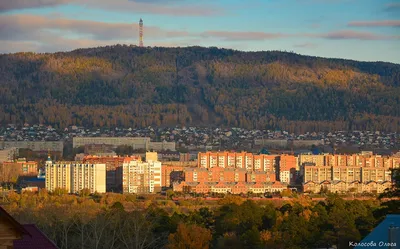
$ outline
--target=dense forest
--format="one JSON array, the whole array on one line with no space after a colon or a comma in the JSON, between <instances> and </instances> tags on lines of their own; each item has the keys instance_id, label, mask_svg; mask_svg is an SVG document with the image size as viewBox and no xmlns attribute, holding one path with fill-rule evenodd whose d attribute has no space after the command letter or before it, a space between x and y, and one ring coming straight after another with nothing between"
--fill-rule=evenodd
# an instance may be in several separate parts
<instances>
[{"instance_id":1,"label":"dense forest","mask_svg":"<svg viewBox=\"0 0 400 249\"><path fill-rule=\"evenodd\" d=\"M77 50L64 53L45 54L23 53L0 55L0 123L37 123L50 124L61 129L73 124L91 127L142 127L152 125L212 125L264 129L283 129L293 132L333 130L367 130L400 131L400 65L381 62L361 62L337 59L327 59L277 51L263 52L243 52L225 49L196 47L180 48L141 47L116 45L112 46Z\"/></svg>"}]
</instances>

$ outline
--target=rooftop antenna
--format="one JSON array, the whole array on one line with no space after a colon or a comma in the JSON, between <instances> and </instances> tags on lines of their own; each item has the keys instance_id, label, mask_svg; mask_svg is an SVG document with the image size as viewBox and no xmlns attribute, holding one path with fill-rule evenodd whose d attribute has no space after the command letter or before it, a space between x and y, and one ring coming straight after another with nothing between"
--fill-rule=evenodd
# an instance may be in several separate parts
<instances>
[{"instance_id":1,"label":"rooftop antenna","mask_svg":"<svg viewBox=\"0 0 400 249\"><path fill-rule=\"evenodd\" d=\"M142 47L143 47L143 22L142 18L140 18L139 25L139 46Z\"/></svg>"}]
</instances>

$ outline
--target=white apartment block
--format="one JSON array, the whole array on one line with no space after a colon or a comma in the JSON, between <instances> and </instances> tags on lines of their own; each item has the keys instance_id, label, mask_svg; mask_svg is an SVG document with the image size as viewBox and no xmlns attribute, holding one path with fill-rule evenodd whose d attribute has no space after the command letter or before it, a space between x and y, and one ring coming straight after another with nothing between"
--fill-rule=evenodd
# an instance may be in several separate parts
<instances>
[{"instance_id":1,"label":"white apartment block","mask_svg":"<svg viewBox=\"0 0 400 249\"><path fill-rule=\"evenodd\" d=\"M132 160L123 163L123 172L122 181L123 193L152 193L157 192L161 190L161 162L157 161L150 161L144 162L140 160Z\"/></svg>"},{"instance_id":2,"label":"white apartment block","mask_svg":"<svg viewBox=\"0 0 400 249\"><path fill-rule=\"evenodd\" d=\"M84 164L80 162L58 162L54 163L48 160L45 167L45 179L46 189L51 192L58 188L65 189L70 193L78 193L84 189L89 189L91 194L96 192L101 193L106 193L106 164Z\"/></svg>"}]
</instances>

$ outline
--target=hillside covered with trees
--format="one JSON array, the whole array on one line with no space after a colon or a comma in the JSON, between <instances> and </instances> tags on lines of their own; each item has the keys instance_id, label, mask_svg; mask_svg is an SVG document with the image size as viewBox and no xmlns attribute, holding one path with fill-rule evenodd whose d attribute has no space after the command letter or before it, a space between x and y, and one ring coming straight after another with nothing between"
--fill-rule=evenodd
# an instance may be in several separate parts
<instances>
[{"instance_id":1,"label":"hillside covered with trees","mask_svg":"<svg viewBox=\"0 0 400 249\"><path fill-rule=\"evenodd\" d=\"M294 132L333 130L369 130L400 131L400 65L381 62L374 63L312 57L283 52L243 52L224 49L195 47L181 48L145 48L117 45L106 47L82 49L64 53L45 54L23 53L0 55L0 123L36 123L51 124L60 129L72 124L90 127L142 127L152 125L213 125L265 129L283 129Z\"/></svg>"}]
</instances>

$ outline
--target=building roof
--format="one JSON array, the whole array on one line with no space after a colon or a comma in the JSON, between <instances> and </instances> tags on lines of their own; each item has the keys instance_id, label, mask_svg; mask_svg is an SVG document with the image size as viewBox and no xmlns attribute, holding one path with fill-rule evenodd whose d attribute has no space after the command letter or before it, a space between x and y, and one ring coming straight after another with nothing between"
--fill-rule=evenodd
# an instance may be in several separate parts
<instances>
[{"instance_id":1,"label":"building roof","mask_svg":"<svg viewBox=\"0 0 400 249\"><path fill-rule=\"evenodd\" d=\"M2 218L8 221L14 226L16 230L22 234L24 234L29 235L28 231L17 221L5 210L0 206L0 218Z\"/></svg>"},{"instance_id":2,"label":"building roof","mask_svg":"<svg viewBox=\"0 0 400 249\"><path fill-rule=\"evenodd\" d=\"M52 241L33 224L26 224L28 225L23 225L24 229L28 231L30 235L25 235L24 234L23 239L14 241L14 249L59 249Z\"/></svg>"},{"instance_id":3,"label":"building roof","mask_svg":"<svg viewBox=\"0 0 400 249\"><path fill-rule=\"evenodd\" d=\"M358 246L354 248L357 249L365 248L362 243L368 243L372 242L377 244L376 248L380 247L381 248L391 248L388 246L381 247L383 243L390 243L388 242L399 244L400 242L399 237L400 239L400 215L387 215L385 219L368 235L360 242ZM392 241L389 241L389 238L392 238ZM389 231L391 231L391 234L389 234ZM398 247L392 247L395 248L400 248Z\"/></svg>"}]
</instances>

